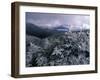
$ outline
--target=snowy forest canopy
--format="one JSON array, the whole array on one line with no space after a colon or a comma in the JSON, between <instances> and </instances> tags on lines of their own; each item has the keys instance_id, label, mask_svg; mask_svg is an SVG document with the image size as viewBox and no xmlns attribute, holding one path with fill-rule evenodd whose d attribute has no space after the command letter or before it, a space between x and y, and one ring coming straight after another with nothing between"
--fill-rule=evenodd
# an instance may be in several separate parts
<instances>
[{"instance_id":1,"label":"snowy forest canopy","mask_svg":"<svg viewBox=\"0 0 100 80\"><path fill-rule=\"evenodd\" d=\"M89 21L89 16L87 15L74 15L52 14L31 13L27 12L26 15L26 67L46 66L71 65L85 65L90 63L90 57L89 42L90 38Z\"/></svg>"}]
</instances>

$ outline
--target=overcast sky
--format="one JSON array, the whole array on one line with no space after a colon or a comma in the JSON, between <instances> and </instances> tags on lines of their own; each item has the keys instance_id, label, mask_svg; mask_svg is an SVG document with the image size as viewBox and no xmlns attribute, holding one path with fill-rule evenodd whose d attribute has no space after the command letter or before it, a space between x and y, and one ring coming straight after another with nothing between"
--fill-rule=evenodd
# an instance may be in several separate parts
<instances>
[{"instance_id":1,"label":"overcast sky","mask_svg":"<svg viewBox=\"0 0 100 80\"><path fill-rule=\"evenodd\" d=\"M90 24L90 16L89 15L85 15L79 14L81 15L77 14L79 15L71 14L61 14L47 13L38 13L30 12L26 12L26 23L31 23L35 24L39 26L50 28L55 27L61 25L70 25L74 27L78 26L82 27L80 26L91 27L89 26Z\"/></svg>"}]
</instances>

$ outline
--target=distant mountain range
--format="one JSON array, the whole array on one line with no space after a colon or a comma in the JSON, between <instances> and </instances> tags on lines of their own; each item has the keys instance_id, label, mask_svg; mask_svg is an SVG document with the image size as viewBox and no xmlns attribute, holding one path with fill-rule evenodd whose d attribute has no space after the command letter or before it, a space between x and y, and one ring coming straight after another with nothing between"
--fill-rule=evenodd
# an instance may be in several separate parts
<instances>
[{"instance_id":1,"label":"distant mountain range","mask_svg":"<svg viewBox=\"0 0 100 80\"><path fill-rule=\"evenodd\" d=\"M54 30L60 32L64 32L69 31L69 26L66 27L62 25L55 27Z\"/></svg>"},{"instance_id":2,"label":"distant mountain range","mask_svg":"<svg viewBox=\"0 0 100 80\"><path fill-rule=\"evenodd\" d=\"M57 33L61 33L64 32L69 31L69 29L62 26L60 26L50 29L46 28L42 28L41 26L34 25L36 24L27 23L26 26L26 34L31 35L33 35L40 38L44 38Z\"/></svg>"},{"instance_id":3,"label":"distant mountain range","mask_svg":"<svg viewBox=\"0 0 100 80\"><path fill-rule=\"evenodd\" d=\"M54 27L51 29L45 28L41 26L38 26L34 24L30 23L26 23L26 34L31 35L33 35L40 38L45 38L54 34L57 34L67 32L71 29L68 29L71 27L66 25L62 25L55 27ZM75 31L79 30L78 31L80 30L78 29L76 30L75 28Z\"/></svg>"}]
</instances>

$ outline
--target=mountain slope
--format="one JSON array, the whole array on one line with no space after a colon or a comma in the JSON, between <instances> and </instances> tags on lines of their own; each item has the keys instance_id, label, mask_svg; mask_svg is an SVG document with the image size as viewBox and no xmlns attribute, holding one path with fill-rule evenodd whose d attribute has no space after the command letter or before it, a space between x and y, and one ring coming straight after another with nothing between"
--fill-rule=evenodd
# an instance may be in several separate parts
<instances>
[{"instance_id":1,"label":"mountain slope","mask_svg":"<svg viewBox=\"0 0 100 80\"><path fill-rule=\"evenodd\" d=\"M27 23L26 26L26 34L35 36L41 38L45 38L52 35L62 33L69 31L69 29L63 26L63 25L52 28L53 29L43 28L42 26L38 26L30 23Z\"/></svg>"},{"instance_id":2,"label":"mountain slope","mask_svg":"<svg viewBox=\"0 0 100 80\"><path fill-rule=\"evenodd\" d=\"M28 35L27 34L28 38L26 38L27 43L31 44L28 46L26 46L27 51L26 52L26 65L27 67L42 66L50 66L67 65L82 65L89 64L90 62L90 51L89 44L90 46L89 37L89 32L90 34L89 30L84 30L86 31L82 31L66 32L66 34L62 33L64 34L56 34L42 39L32 36ZM30 36L30 40L29 38Z\"/></svg>"}]
</instances>

